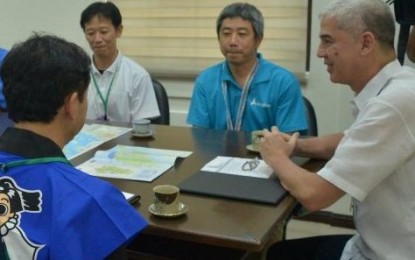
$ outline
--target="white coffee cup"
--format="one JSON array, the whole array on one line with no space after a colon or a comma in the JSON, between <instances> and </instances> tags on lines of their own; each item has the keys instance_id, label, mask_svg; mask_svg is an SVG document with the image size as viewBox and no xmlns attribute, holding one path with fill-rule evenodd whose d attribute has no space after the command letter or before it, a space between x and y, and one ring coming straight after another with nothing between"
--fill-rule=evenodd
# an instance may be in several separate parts
<instances>
[{"instance_id":1,"label":"white coffee cup","mask_svg":"<svg viewBox=\"0 0 415 260\"><path fill-rule=\"evenodd\" d=\"M146 119L138 119L133 121L133 129L136 134L146 134L150 133L150 120Z\"/></svg>"},{"instance_id":2,"label":"white coffee cup","mask_svg":"<svg viewBox=\"0 0 415 260\"><path fill-rule=\"evenodd\" d=\"M153 188L154 198L154 207L157 212L163 214L174 214L178 212L179 208L179 189L177 186L171 185L158 185Z\"/></svg>"}]
</instances>

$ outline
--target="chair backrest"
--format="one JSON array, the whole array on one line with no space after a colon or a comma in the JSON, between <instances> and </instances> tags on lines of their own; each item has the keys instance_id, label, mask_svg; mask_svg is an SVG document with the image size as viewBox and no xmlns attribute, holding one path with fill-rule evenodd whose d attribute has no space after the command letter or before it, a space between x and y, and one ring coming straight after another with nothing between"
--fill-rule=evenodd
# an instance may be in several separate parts
<instances>
[{"instance_id":1,"label":"chair backrest","mask_svg":"<svg viewBox=\"0 0 415 260\"><path fill-rule=\"evenodd\" d=\"M170 123L170 117L169 102L167 93L163 85L157 80L153 78L152 77L152 82L154 89L160 113L160 117L155 118L150 120L152 124L156 124L169 125Z\"/></svg>"},{"instance_id":2,"label":"chair backrest","mask_svg":"<svg viewBox=\"0 0 415 260\"><path fill-rule=\"evenodd\" d=\"M307 136L317 136L318 134L318 129L316 116L315 111L312 104L307 98L303 96L303 99L306 110L306 115L308 126Z\"/></svg>"}]
</instances>

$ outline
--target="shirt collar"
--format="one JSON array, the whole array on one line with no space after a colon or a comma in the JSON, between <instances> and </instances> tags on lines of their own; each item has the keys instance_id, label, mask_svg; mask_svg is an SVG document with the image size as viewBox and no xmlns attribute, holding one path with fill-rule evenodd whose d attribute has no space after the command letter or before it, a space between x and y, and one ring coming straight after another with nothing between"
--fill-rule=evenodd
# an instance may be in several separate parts
<instances>
[{"instance_id":1,"label":"shirt collar","mask_svg":"<svg viewBox=\"0 0 415 260\"><path fill-rule=\"evenodd\" d=\"M58 145L48 138L42 136L28 130L21 129L13 127L8 127L0 138L0 151L5 152L27 158L55 157L65 157L63 152Z\"/></svg>"},{"instance_id":2,"label":"shirt collar","mask_svg":"<svg viewBox=\"0 0 415 260\"><path fill-rule=\"evenodd\" d=\"M235 82L233 77L231 72L229 68L228 62L226 60L224 63L223 61L222 72L222 76L221 81L228 81ZM261 53L257 53L258 62L258 66L261 66L261 64L263 60L262 55ZM253 80L255 81L256 76ZM260 71L258 68L258 72ZM233 83L235 84L237 83Z\"/></svg>"},{"instance_id":3,"label":"shirt collar","mask_svg":"<svg viewBox=\"0 0 415 260\"><path fill-rule=\"evenodd\" d=\"M117 68L122 56L121 51L118 50L118 54L116 58L112 64L104 71L107 71L113 73L115 73L117 69ZM93 61L92 64L92 70L94 74L101 74L96 67ZM91 57L91 60L93 60L93 54Z\"/></svg>"},{"instance_id":4,"label":"shirt collar","mask_svg":"<svg viewBox=\"0 0 415 260\"><path fill-rule=\"evenodd\" d=\"M397 59L394 61L389 63L380 70L366 85L359 94L355 97L353 101L359 111L361 110L363 106L367 103L368 100L380 94L387 85L388 81L393 77L396 72L400 70L401 66Z\"/></svg>"}]
</instances>

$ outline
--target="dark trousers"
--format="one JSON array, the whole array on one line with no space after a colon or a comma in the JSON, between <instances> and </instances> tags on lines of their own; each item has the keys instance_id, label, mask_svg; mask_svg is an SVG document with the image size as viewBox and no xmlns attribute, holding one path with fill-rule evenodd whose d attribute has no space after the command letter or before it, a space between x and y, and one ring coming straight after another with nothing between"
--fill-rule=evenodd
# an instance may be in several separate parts
<instances>
[{"instance_id":1,"label":"dark trousers","mask_svg":"<svg viewBox=\"0 0 415 260\"><path fill-rule=\"evenodd\" d=\"M286 240L274 244L270 246L267 252L267 259L271 260L333 260L340 259L340 257L347 241L353 236L349 235L331 235L329 236L322 236L298 239Z\"/></svg>"}]
</instances>

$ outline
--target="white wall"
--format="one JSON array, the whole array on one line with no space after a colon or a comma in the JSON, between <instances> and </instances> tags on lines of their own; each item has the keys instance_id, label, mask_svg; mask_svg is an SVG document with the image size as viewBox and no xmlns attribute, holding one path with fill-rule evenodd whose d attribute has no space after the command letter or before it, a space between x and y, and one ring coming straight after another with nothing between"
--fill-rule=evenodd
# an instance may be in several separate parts
<instances>
[{"instance_id":1,"label":"white wall","mask_svg":"<svg viewBox=\"0 0 415 260\"><path fill-rule=\"evenodd\" d=\"M93 0L40 0L36 1L26 0L0 0L0 46L8 49L15 43L24 40L35 31L42 31L54 34L65 38L78 44L88 50L88 46L85 40L79 24L81 11Z\"/></svg>"},{"instance_id":2,"label":"white wall","mask_svg":"<svg viewBox=\"0 0 415 260\"><path fill-rule=\"evenodd\" d=\"M93 0L40 0L36 1L22 0L0 0L0 47L9 48L16 42L24 40L34 31L43 31L63 37L80 45L90 52L79 25L80 13ZM320 135L345 130L352 122L349 105L353 95L348 86L334 84L329 81L328 74L322 61L316 58L315 53L319 40L318 35L319 27L318 14L321 10L330 0L313 1L312 46L311 68L308 78L308 84L304 87L303 92L312 102L316 111ZM170 97L171 115L172 125L186 125L185 120L193 86L193 82L184 80L160 80L167 87L167 91ZM349 198L346 198L330 208L339 213L349 214Z\"/></svg>"}]
</instances>

